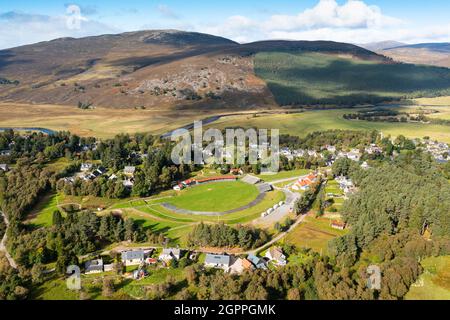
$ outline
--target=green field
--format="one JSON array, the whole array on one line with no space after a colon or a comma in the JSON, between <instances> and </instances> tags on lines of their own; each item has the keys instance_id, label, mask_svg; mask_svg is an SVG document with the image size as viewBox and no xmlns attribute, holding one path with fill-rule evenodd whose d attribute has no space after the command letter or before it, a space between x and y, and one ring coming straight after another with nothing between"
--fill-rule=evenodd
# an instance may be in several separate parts
<instances>
[{"instance_id":1,"label":"green field","mask_svg":"<svg viewBox=\"0 0 450 320\"><path fill-rule=\"evenodd\" d=\"M328 242L335 238L346 234L347 230L339 230L333 229L330 225L330 220L326 218L317 218L310 216L308 216L303 223L298 226L286 237L285 241L290 244L292 244L299 248L310 248L319 253L328 254Z\"/></svg>"},{"instance_id":2,"label":"green field","mask_svg":"<svg viewBox=\"0 0 450 320\"><path fill-rule=\"evenodd\" d=\"M159 219L170 221L182 224L189 224L201 222L223 222L227 224L242 224L250 222L260 216L260 214L277 203L284 200L285 196L283 192L276 190L267 193L261 202L251 208L225 215L214 217L210 216L194 215L175 213L157 204L151 204L144 206L140 206L133 208L136 210Z\"/></svg>"},{"instance_id":3,"label":"green field","mask_svg":"<svg viewBox=\"0 0 450 320\"><path fill-rule=\"evenodd\" d=\"M450 143L450 131L448 126L432 124L412 123L401 123L373 122L358 120L347 120L343 118L343 114L353 113L359 109L339 109L337 110L324 110L310 111L294 114L258 115L257 117L245 116L231 116L222 118L213 124L209 126L220 129L237 126L247 128L252 127L270 129L279 129L281 134L288 134L303 137L312 132L329 130L333 129L370 131L377 130L383 132L384 135L390 135L394 137L401 135L411 138L421 138L428 136L439 141Z\"/></svg>"},{"instance_id":4,"label":"green field","mask_svg":"<svg viewBox=\"0 0 450 320\"><path fill-rule=\"evenodd\" d=\"M167 202L179 208L193 211L214 212L222 212L239 208L248 204L257 198L259 193L256 187L239 181L234 182L223 182L200 185L188 188L184 190L177 196L167 200Z\"/></svg>"},{"instance_id":5,"label":"green field","mask_svg":"<svg viewBox=\"0 0 450 320\"><path fill-rule=\"evenodd\" d=\"M439 257L435 257L427 258L421 261L421 264L424 269L424 271L417 282L410 288L410 290L404 298L408 300L450 300L450 256L443 256Z\"/></svg>"},{"instance_id":6,"label":"green field","mask_svg":"<svg viewBox=\"0 0 450 320\"><path fill-rule=\"evenodd\" d=\"M390 98L413 97L419 97L439 93L447 96L450 92L450 70L443 68L405 64L399 64L362 60L355 58L319 53L263 52L255 55L255 71L257 75L266 81L277 102L281 105L302 105L309 104L352 105L368 103L378 103Z\"/></svg>"},{"instance_id":7,"label":"green field","mask_svg":"<svg viewBox=\"0 0 450 320\"><path fill-rule=\"evenodd\" d=\"M285 171L281 171L275 174L266 175L268 174L260 175L258 175L259 178L267 182L269 182L286 179L292 178L293 180L301 176L309 174L312 171L308 169L297 169L299 170Z\"/></svg>"},{"instance_id":8,"label":"green field","mask_svg":"<svg viewBox=\"0 0 450 320\"><path fill-rule=\"evenodd\" d=\"M43 227L48 227L52 225L53 215L54 211L58 210L59 194L49 194L41 199L41 200L35 208L31 214L32 219L27 222L38 228Z\"/></svg>"}]
</instances>

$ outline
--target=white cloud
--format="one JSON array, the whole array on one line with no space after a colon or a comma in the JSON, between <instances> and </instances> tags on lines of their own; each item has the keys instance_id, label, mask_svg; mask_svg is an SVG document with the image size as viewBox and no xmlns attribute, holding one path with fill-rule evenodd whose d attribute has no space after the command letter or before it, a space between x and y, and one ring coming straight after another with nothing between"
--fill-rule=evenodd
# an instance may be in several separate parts
<instances>
[{"instance_id":1,"label":"white cloud","mask_svg":"<svg viewBox=\"0 0 450 320\"><path fill-rule=\"evenodd\" d=\"M450 25L442 26L426 27L415 24L411 25L401 19L384 14L380 7L368 4L360 0L349 0L341 5L335 0L319 0L316 5L297 14L288 15L284 14L271 15L267 20L255 20L242 16L232 16L222 23L214 26L197 25L197 30L227 37L239 42L246 42L269 39L304 40L329 40L356 43L365 43L374 41L395 40L406 42L450 41Z\"/></svg>"},{"instance_id":2,"label":"white cloud","mask_svg":"<svg viewBox=\"0 0 450 320\"><path fill-rule=\"evenodd\" d=\"M0 22L2 26L0 29L0 49L9 48L17 46L50 40L63 37L82 37L108 33L116 33L120 31L101 23L82 16L79 17L79 28L70 28L68 24L68 16L63 15L59 16L49 16L45 15L29 14L18 12L7 12L0 15Z\"/></svg>"}]
</instances>

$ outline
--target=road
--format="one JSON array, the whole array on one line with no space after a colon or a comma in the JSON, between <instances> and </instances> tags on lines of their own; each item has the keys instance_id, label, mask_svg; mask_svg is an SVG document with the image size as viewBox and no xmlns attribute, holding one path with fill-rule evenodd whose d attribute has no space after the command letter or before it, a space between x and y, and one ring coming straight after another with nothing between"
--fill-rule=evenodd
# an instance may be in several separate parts
<instances>
[{"instance_id":1,"label":"road","mask_svg":"<svg viewBox=\"0 0 450 320\"><path fill-rule=\"evenodd\" d=\"M271 240L259 248L253 249L250 251L243 252L242 254L252 254L256 255L256 251L257 252L272 245L276 243L282 239L295 229L297 226L303 222L307 215L308 214L306 214L297 218L297 219L294 224L292 224L290 228L286 231L281 233Z\"/></svg>"},{"instance_id":2,"label":"road","mask_svg":"<svg viewBox=\"0 0 450 320\"><path fill-rule=\"evenodd\" d=\"M7 230L6 230L2 240L1 239L0 246L0 251L4 252L7 259L9 263L12 268L17 269L17 264L9 253L6 246L7 238ZM4 213L0 211L0 214L3 218L5 222L7 229L9 226L9 222L7 217Z\"/></svg>"}]
</instances>

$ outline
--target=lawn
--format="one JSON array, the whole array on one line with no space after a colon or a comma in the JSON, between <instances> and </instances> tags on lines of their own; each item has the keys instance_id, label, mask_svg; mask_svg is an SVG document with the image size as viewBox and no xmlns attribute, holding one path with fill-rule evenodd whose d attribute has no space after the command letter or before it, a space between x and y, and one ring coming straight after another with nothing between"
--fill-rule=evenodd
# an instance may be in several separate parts
<instances>
[{"instance_id":1,"label":"lawn","mask_svg":"<svg viewBox=\"0 0 450 320\"><path fill-rule=\"evenodd\" d=\"M242 182L236 181L238 182L225 182L206 184L188 188L180 192L178 196L168 199L167 203L171 204L179 208L195 211L210 212L223 212L239 208L248 204L257 198L259 193L256 187Z\"/></svg>"},{"instance_id":2,"label":"lawn","mask_svg":"<svg viewBox=\"0 0 450 320\"><path fill-rule=\"evenodd\" d=\"M410 290L405 297L406 300L450 300L450 256L443 256L439 257L433 257L427 258L421 261L424 271L417 282L410 288Z\"/></svg>"},{"instance_id":3,"label":"lawn","mask_svg":"<svg viewBox=\"0 0 450 320\"><path fill-rule=\"evenodd\" d=\"M223 222L227 224L245 224L259 217L261 213L272 207L275 204L286 199L283 192L276 190L264 194L266 195L261 202L250 208L237 212L220 216L212 217L213 216L192 215L175 213L159 205L135 208L138 210L155 216L159 218L178 222L179 223L208 222Z\"/></svg>"},{"instance_id":4,"label":"lawn","mask_svg":"<svg viewBox=\"0 0 450 320\"><path fill-rule=\"evenodd\" d=\"M281 171L275 174L266 175L268 174L266 174L258 175L258 177L267 182L269 182L286 179L292 178L294 180L299 177L305 175L309 174L312 170L304 169L299 169L297 170L285 171Z\"/></svg>"},{"instance_id":5,"label":"lawn","mask_svg":"<svg viewBox=\"0 0 450 320\"><path fill-rule=\"evenodd\" d=\"M31 213L29 217L33 217L27 222L38 228L43 227L48 227L52 225L53 215L54 211L58 210L59 194L49 194L44 196Z\"/></svg>"},{"instance_id":6,"label":"lawn","mask_svg":"<svg viewBox=\"0 0 450 320\"><path fill-rule=\"evenodd\" d=\"M325 110L307 111L302 113L290 114L259 115L256 117L243 116L243 115L224 117L208 127L223 129L229 127L238 127L251 128L249 127L272 129L279 129L281 134L288 134L303 137L310 133L318 131L324 131L333 129L370 131L377 130L382 132L385 136L390 135L394 137L401 135L411 138L421 138L427 136L439 141L450 143L450 131L448 126L433 124L411 123L401 123L373 122L358 120L347 120L343 118L343 114L354 113L360 109L337 109L333 110Z\"/></svg>"},{"instance_id":7,"label":"lawn","mask_svg":"<svg viewBox=\"0 0 450 320\"><path fill-rule=\"evenodd\" d=\"M144 287L149 285L158 284L162 283L166 281L168 277L173 277L176 281L180 281L184 279L183 270L178 268L177 269L165 268L161 268L157 269L149 269L149 276L141 280L137 281L129 281L125 283L121 290L136 299L141 299L145 297L145 291Z\"/></svg>"},{"instance_id":8,"label":"lawn","mask_svg":"<svg viewBox=\"0 0 450 320\"><path fill-rule=\"evenodd\" d=\"M285 241L298 247L299 248L310 248L317 252L324 254L328 254L328 242L333 239L340 236L344 235L348 232L334 229L330 225L330 220L325 218L317 218L310 216L308 216L303 223L298 226L286 237Z\"/></svg>"}]
</instances>

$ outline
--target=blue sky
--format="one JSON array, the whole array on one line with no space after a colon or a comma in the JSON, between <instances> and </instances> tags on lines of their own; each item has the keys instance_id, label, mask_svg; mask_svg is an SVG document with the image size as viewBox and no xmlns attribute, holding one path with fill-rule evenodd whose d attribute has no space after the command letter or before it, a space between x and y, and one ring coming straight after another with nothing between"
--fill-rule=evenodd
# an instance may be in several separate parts
<instances>
[{"instance_id":1,"label":"blue sky","mask_svg":"<svg viewBox=\"0 0 450 320\"><path fill-rule=\"evenodd\" d=\"M162 29L171 28L209 33L227 37L240 42L247 42L266 39L301 39L312 40L323 39L357 43L387 40L396 40L410 43L421 42L450 42L450 0L431 0L427 1L411 0L261 0L196 1L166 0L130 0L126 1L110 0L97 1L93 0L48 0L44 1L22 0L0 0L0 49L67 36L79 37L84 36L147 29ZM67 11L69 5L76 5L80 10L80 14ZM78 23L68 28L67 19L77 18Z\"/></svg>"}]
</instances>

